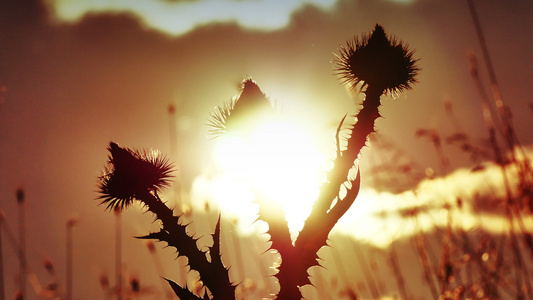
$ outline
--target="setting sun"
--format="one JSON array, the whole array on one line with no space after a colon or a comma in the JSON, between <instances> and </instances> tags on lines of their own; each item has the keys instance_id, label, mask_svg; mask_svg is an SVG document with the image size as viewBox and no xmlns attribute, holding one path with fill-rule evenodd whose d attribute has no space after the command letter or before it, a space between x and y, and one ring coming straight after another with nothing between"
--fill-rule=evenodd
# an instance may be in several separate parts
<instances>
[{"instance_id":1,"label":"setting sun","mask_svg":"<svg viewBox=\"0 0 533 300\"><path fill-rule=\"evenodd\" d=\"M299 125L287 121L275 120L264 124L247 136L224 136L217 144L215 151L215 157L224 177L230 180L248 184L250 189L259 194L270 201L278 201L283 205L289 225L293 234L303 226L303 222L309 213L311 204L318 194L319 185L323 180L323 173L327 160L325 155L319 152L311 137ZM221 206L232 205L228 203L220 203ZM216 199L220 202L224 200Z\"/></svg>"}]
</instances>

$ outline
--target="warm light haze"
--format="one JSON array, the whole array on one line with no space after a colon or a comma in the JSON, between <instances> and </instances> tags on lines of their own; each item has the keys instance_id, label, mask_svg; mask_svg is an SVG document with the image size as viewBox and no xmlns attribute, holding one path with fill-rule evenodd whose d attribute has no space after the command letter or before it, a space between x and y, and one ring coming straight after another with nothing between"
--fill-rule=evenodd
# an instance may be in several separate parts
<instances>
[{"instance_id":1,"label":"warm light haze","mask_svg":"<svg viewBox=\"0 0 533 300\"><path fill-rule=\"evenodd\" d=\"M206 251L214 245L213 232L221 215L221 262L235 286L238 300L272 299L281 291L278 276L285 260L274 244L267 221L259 220L260 203L271 204L269 216L287 218L293 245L299 235L309 237L326 227L317 216L319 226L303 228L337 155L336 133L342 118L347 116L339 130L340 150L347 149L346 140L366 97L342 82L337 63L343 48L360 49L377 26L411 51L419 69L411 89L375 98L380 104L374 130L350 170L350 180L360 171L361 191L327 236L326 244L307 260L320 264L307 269L311 283L301 289L306 300L417 299L533 299L533 150L531 82L533 76L532 1L459 0L1 0L0 5L0 269L0 299L15 299L24 288L25 300L50 299L90 300L95 299L116 300L120 288L122 299L176 299L166 278L196 291L200 290L199 272L189 272L187 259L165 242L133 238L160 231L162 221L135 197L157 195L172 212L193 239L191 249ZM119 217L101 203L103 174L110 174L111 142L115 143L115 155L127 153L137 159L156 150L172 164L172 172L159 174L157 167L166 167L164 159L148 161L157 180L143 190L123 194L122 203L131 204ZM238 99L247 78L257 84L256 97L273 104L276 117L253 128L243 121L246 133L211 135L212 109ZM337 205L348 191L335 189L322 198ZM124 192L120 185L109 192ZM368 52L361 61L372 60ZM473 18L472 3L478 15Z\"/></svg>"}]
</instances>

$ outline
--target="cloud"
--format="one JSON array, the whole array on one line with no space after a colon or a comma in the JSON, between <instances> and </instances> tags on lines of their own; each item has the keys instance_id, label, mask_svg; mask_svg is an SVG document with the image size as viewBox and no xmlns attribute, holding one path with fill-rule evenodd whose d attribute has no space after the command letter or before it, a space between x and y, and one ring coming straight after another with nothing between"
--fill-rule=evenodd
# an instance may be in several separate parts
<instances>
[{"instance_id":1,"label":"cloud","mask_svg":"<svg viewBox=\"0 0 533 300\"><path fill-rule=\"evenodd\" d=\"M284 28L288 25L293 14L307 5L313 6L323 10L328 10L333 8L337 0L286 0L282 1L262 0L180 0L176 1L166 0L117 0L113 1L99 0L48 0L47 4L56 19L63 22L76 22L88 14L115 13L125 13L133 15L139 19L143 25L149 28L161 31L174 36L182 35L199 27L211 24L235 23L244 28L256 30L270 31Z\"/></svg>"},{"instance_id":2,"label":"cloud","mask_svg":"<svg viewBox=\"0 0 533 300\"><path fill-rule=\"evenodd\" d=\"M445 177L422 181L415 189L398 194L380 192L370 189L363 189L350 209L334 229L340 232L351 235L360 240L364 240L376 246L387 247L392 240L411 236L421 231L432 231L435 227L446 228L449 224L454 228L467 231L479 229L496 234L504 233L509 230L509 223L505 213L505 204L506 194L505 181L501 167L493 163L487 163L483 169L475 172L469 169L459 169ZM518 198L519 175L516 166L507 166L506 171L513 198ZM532 232L531 222L527 222L527 230ZM529 149L526 154L531 157L533 150ZM532 216L522 216L530 220Z\"/></svg>"},{"instance_id":3,"label":"cloud","mask_svg":"<svg viewBox=\"0 0 533 300\"><path fill-rule=\"evenodd\" d=\"M493 234L507 233L509 221L506 217L503 201L506 195L503 175L500 166L488 162L483 169L475 172L469 169L459 169L445 177L422 181L416 188L397 194L376 191L372 189L362 189L353 205L339 221L334 229L335 232L349 235L378 247L386 248L393 240L411 237L420 232L430 232L436 227L445 228L449 225L458 230L470 231L480 229ZM254 196L250 189L242 182L234 182L223 177L201 175L197 178L192 189L192 197L200 202L213 200L223 204L223 214L240 220L242 232L253 232L256 224L250 226L256 219L257 208L251 202ZM519 184L519 176L514 166L510 166L506 169L513 196L517 196L517 188ZM533 222L526 222L527 230L533 232ZM533 150L528 150L529 158L533 154ZM525 217L533 220L531 216Z\"/></svg>"}]
</instances>

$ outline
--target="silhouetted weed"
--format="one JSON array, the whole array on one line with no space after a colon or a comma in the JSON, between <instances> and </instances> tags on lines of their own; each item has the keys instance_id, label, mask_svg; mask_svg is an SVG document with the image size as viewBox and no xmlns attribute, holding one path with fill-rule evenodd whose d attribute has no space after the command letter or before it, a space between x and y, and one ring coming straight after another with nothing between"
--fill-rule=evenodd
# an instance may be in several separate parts
<instances>
[{"instance_id":1,"label":"silhouetted weed","mask_svg":"<svg viewBox=\"0 0 533 300\"><path fill-rule=\"evenodd\" d=\"M337 134L337 155L303 228L293 244L284 217L268 215L262 209L263 203L258 201L260 207L259 218L268 223L273 248L281 254L282 262L276 275L280 286L279 299L298 299L302 297L299 287L310 284L308 269L317 264L317 251L327 244L328 235L337 222L351 206L358 194L360 185L360 172L354 177L349 176L350 170L357 166L356 160L369 137L374 131L374 122L379 117L380 97L384 94L396 94L411 88L416 81L416 76L419 70L413 57L414 53L394 37L389 37L380 25L376 25L371 34L351 40L342 48L335 62L336 70L342 81L354 88L359 84L366 96L347 137L345 150L340 147L339 131L346 118L341 120ZM110 153L108 165L100 178L99 187L101 203L112 209L127 209L135 200L140 202L161 221L161 230L139 238L164 241L177 250L178 255L187 257L190 268L199 272L200 278L207 290L202 291L202 295L167 279L173 290L181 299L235 299L235 283L230 281L227 267L222 262L220 248L220 217L213 234L214 243L205 254L196 245L197 240L186 233L186 225L181 225L179 218L160 198L158 193L169 184L172 166L166 158L153 151L134 151L111 142L108 149ZM271 117L274 112L270 103L256 83L249 78L243 82L242 92L237 97L215 110L210 121L211 133L216 136L228 134L237 135L246 135ZM352 299L357 298L352 290L346 293ZM340 190L346 188L346 193L341 197ZM377 288L373 285L372 290L377 292ZM283 211L279 206L276 211Z\"/></svg>"}]
</instances>

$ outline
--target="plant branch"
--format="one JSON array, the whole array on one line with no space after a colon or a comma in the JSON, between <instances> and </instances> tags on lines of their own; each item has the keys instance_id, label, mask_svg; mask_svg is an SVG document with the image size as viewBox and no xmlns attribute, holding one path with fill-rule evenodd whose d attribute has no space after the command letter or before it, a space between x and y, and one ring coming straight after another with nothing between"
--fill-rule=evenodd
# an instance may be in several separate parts
<instances>
[{"instance_id":1,"label":"plant branch","mask_svg":"<svg viewBox=\"0 0 533 300\"><path fill-rule=\"evenodd\" d=\"M235 288L231 283L229 279L228 271L224 266L220 258L220 218L213 236L214 244L211 250L211 263L207 258L206 254L198 249L197 244L197 240L189 236L186 232L186 226L179 224L179 217L173 216L173 211L164 204L157 196L147 191L138 197L147 206L148 210L156 215L157 219L161 220L163 225L161 231L139 238L148 239L156 239L167 242L169 246L175 247L178 251L178 255L182 255L188 258L190 267L200 273L200 278L209 289L216 299L234 299L235 292Z\"/></svg>"}]
</instances>

